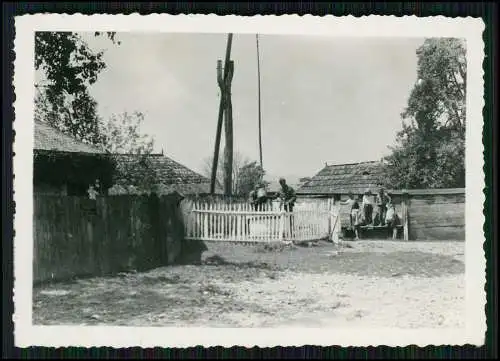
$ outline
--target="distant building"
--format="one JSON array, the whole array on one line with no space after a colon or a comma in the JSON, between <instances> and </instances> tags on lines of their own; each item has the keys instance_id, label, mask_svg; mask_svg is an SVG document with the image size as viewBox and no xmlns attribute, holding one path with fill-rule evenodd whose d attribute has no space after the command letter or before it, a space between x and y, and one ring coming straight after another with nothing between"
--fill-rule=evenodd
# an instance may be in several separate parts
<instances>
[{"instance_id":1,"label":"distant building","mask_svg":"<svg viewBox=\"0 0 500 361\"><path fill-rule=\"evenodd\" d=\"M330 197L338 199L343 199L347 198L348 193L352 192L356 195L361 195L369 188L373 194L377 192L383 178L383 163L378 161L370 161L368 162L363 162L347 164L327 165L309 180L302 184L297 190L297 195L308 197Z\"/></svg>"},{"instance_id":2,"label":"distant building","mask_svg":"<svg viewBox=\"0 0 500 361\"><path fill-rule=\"evenodd\" d=\"M311 180L311 178L309 177L304 177L299 179L299 183L297 185L298 188L302 187L305 184Z\"/></svg>"},{"instance_id":3,"label":"distant building","mask_svg":"<svg viewBox=\"0 0 500 361\"><path fill-rule=\"evenodd\" d=\"M113 166L103 150L95 146L84 143L65 133L45 123L34 121L34 150L33 177L34 193L39 194L64 195L86 195L90 185L94 184L98 179L103 192L112 181Z\"/></svg>"},{"instance_id":4,"label":"distant building","mask_svg":"<svg viewBox=\"0 0 500 361\"><path fill-rule=\"evenodd\" d=\"M277 180L273 182L269 182L267 189L268 194L272 196L276 195L281 189L281 185L279 184L278 179ZM287 184L295 190L298 188L299 184L287 182Z\"/></svg>"}]
</instances>

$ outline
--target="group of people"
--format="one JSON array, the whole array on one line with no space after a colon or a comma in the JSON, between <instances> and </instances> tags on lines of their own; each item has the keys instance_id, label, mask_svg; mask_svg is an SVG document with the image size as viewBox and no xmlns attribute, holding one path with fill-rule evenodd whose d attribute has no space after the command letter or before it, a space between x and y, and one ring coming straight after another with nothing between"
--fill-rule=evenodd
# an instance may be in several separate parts
<instances>
[{"instance_id":1,"label":"group of people","mask_svg":"<svg viewBox=\"0 0 500 361\"><path fill-rule=\"evenodd\" d=\"M392 201L391 194L385 192L384 188L380 188L374 199L373 195L370 189L367 189L364 193L361 204L360 205L357 199L352 192L349 192L347 201L341 202L342 205L350 205L350 219L351 227L355 233L355 239L359 239L359 227L362 225L386 226L391 231L393 230L397 220L397 216L395 211L395 207ZM375 205L377 211L374 218Z\"/></svg>"},{"instance_id":2,"label":"group of people","mask_svg":"<svg viewBox=\"0 0 500 361\"><path fill-rule=\"evenodd\" d=\"M350 205L350 224L355 233L355 239L359 239L359 230L361 225L386 226L394 238L394 230L397 223L398 219L392 199L391 194L385 191L384 188L380 188L378 193L374 196L369 188L364 193L360 203L355 195L350 191L347 200L339 203L342 205ZM280 208L288 212L292 212L297 198L294 189L287 184L284 178L279 179L280 188L279 192L272 196L267 193L266 186L263 182L258 182L250 193L249 201L253 206L256 212L261 210L263 205L271 200L280 199Z\"/></svg>"},{"instance_id":3,"label":"group of people","mask_svg":"<svg viewBox=\"0 0 500 361\"><path fill-rule=\"evenodd\" d=\"M272 196L267 193L266 186L263 182L258 182L250 193L249 198L250 202L253 206L256 211L261 209L263 205L272 200L279 199L280 201L280 208L284 209L287 212L292 212L296 201L296 197L295 190L285 182L287 181L283 178L280 178L279 181L280 186L280 190L276 194Z\"/></svg>"}]
</instances>

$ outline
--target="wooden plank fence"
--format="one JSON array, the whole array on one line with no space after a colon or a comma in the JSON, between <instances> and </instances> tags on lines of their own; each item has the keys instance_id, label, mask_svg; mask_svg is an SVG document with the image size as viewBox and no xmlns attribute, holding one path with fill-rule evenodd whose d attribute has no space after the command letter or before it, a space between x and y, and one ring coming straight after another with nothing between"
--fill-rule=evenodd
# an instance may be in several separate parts
<instances>
[{"instance_id":1,"label":"wooden plank fence","mask_svg":"<svg viewBox=\"0 0 500 361\"><path fill-rule=\"evenodd\" d=\"M186 239L210 241L233 242L268 242L291 241L310 241L328 238L339 239L334 231L339 211L333 206L333 202L328 201L314 204L298 203L292 212L285 212L278 202L264 204L256 211L252 205L245 203L202 203L192 202L190 209L184 213L188 216L185 222L186 230Z\"/></svg>"},{"instance_id":2,"label":"wooden plank fence","mask_svg":"<svg viewBox=\"0 0 500 361\"><path fill-rule=\"evenodd\" d=\"M35 194L33 198L33 237L34 243L33 266L33 277L35 282L51 280L63 280L75 277L108 275L131 270L144 270L176 263L181 257L184 228L183 220L178 211L178 197L172 196L153 197L132 195L99 197L95 200L90 200L86 197L50 195L39 195Z\"/></svg>"}]
</instances>

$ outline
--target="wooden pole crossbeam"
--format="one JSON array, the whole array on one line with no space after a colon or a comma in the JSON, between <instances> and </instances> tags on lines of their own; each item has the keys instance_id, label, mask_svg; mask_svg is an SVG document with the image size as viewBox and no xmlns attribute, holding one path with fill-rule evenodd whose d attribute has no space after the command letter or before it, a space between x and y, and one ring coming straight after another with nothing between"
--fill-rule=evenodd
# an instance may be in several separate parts
<instances>
[{"instance_id":1,"label":"wooden pole crossbeam","mask_svg":"<svg viewBox=\"0 0 500 361\"><path fill-rule=\"evenodd\" d=\"M225 61L224 68L224 76L222 76L221 62L219 59L217 66L218 66L217 71L218 83L221 88L221 97L220 101L218 118L216 134L214 154L213 158L210 191L211 195L215 193L215 188L217 169L219 156L220 146L220 140L221 136L223 119L224 113L227 107L225 96L225 86L221 86L225 81L228 77L228 75L230 68L230 58L232 43L232 39L233 35L231 32L228 36Z\"/></svg>"}]
</instances>

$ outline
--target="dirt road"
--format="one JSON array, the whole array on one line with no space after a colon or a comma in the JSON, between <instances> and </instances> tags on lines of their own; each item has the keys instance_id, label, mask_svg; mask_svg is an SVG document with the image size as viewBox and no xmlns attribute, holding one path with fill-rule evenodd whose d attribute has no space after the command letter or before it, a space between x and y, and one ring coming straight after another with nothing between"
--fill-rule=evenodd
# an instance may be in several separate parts
<instances>
[{"instance_id":1,"label":"dirt road","mask_svg":"<svg viewBox=\"0 0 500 361\"><path fill-rule=\"evenodd\" d=\"M106 278L94 278L42 286L34 289L34 324L56 325L67 324L151 326L266 327L300 326L305 327L331 326L350 327L460 327L464 325L465 309L464 242L421 242L357 241L336 246L322 241L311 247L290 247L271 249L261 246L248 246L229 244L209 244L201 265L186 265L160 268L144 273L132 273Z\"/></svg>"}]
</instances>

